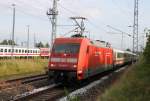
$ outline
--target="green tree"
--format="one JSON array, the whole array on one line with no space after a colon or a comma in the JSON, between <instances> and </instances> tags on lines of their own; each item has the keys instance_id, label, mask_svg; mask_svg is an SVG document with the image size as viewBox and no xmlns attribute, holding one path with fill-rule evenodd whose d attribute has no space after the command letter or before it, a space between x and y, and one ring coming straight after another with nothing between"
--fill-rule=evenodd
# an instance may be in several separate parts
<instances>
[{"instance_id":1,"label":"green tree","mask_svg":"<svg viewBox=\"0 0 150 101\"><path fill-rule=\"evenodd\" d=\"M3 40L0 44L1 45L16 45L16 43L15 42L11 40L5 40L7 39Z\"/></svg>"},{"instance_id":2,"label":"green tree","mask_svg":"<svg viewBox=\"0 0 150 101\"><path fill-rule=\"evenodd\" d=\"M125 50L131 52L131 51L128 47L128 49Z\"/></svg>"},{"instance_id":3,"label":"green tree","mask_svg":"<svg viewBox=\"0 0 150 101\"><path fill-rule=\"evenodd\" d=\"M3 45L8 45L8 41L7 40L3 40L0 44Z\"/></svg>"},{"instance_id":4,"label":"green tree","mask_svg":"<svg viewBox=\"0 0 150 101\"><path fill-rule=\"evenodd\" d=\"M43 48L44 46L42 42L39 42L38 44L37 42L35 46L39 48Z\"/></svg>"},{"instance_id":5,"label":"green tree","mask_svg":"<svg viewBox=\"0 0 150 101\"><path fill-rule=\"evenodd\" d=\"M49 48L50 45L47 43L45 45L46 48Z\"/></svg>"},{"instance_id":6,"label":"green tree","mask_svg":"<svg viewBox=\"0 0 150 101\"><path fill-rule=\"evenodd\" d=\"M145 59L147 63L150 63L150 35L148 35L148 39L147 42L146 47L143 54L144 54Z\"/></svg>"}]
</instances>

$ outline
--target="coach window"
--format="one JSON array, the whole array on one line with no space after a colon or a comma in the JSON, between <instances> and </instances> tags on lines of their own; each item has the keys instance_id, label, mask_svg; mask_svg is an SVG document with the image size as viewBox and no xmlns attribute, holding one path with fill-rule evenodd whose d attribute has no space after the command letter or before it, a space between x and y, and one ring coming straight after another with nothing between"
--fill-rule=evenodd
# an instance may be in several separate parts
<instances>
[{"instance_id":1,"label":"coach window","mask_svg":"<svg viewBox=\"0 0 150 101\"><path fill-rule=\"evenodd\" d=\"M5 52L7 52L7 49L5 49Z\"/></svg>"},{"instance_id":2,"label":"coach window","mask_svg":"<svg viewBox=\"0 0 150 101\"><path fill-rule=\"evenodd\" d=\"M123 58L123 53L118 53L117 56L117 58Z\"/></svg>"},{"instance_id":3,"label":"coach window","mask_svg":"<svg viewBox=\"0 0 150 101\"><path fill-rule=\"evenodd\" d=\"M0 52L3 52L3 49L1 49Z\"/></svg>"},{"instance_id":4,"label":"coach window","mask_svg":"<svg viewBox=\"0 0 150 101\"><path fill-rule=\"evenodd\" d=\"M21 49L19 49L19 53L21 53Z\"/></svg>"},{"instance_id":5,"label":"coach window","mask_svg":"<svg viewBox=\"0 0 150 101\"><path fill-rule=\"evenodd\" d=\"M24 50L22 50L22 53L24 53Z\"/></svg>"},{"instance_id":6,"label":"coach window","mask_svg":"<svg viewBox=\"0 0 150 101\"><path fill-rule=\"evenodd\" d=\"M30 50L30 53L32 53L32 50Z\"/></svg>"},{"instance_id":7,"label":"coach window","mask_svg":"<svg viewBox=\"0 0 150 101\"><path fill-rule=\"evenodd\" d=\"M18 53L18 49L16 49L15 52Z\"/></svg>"},{"instance_id":8,"label":"coach window","mask_svg":"<svg viewBox=\"0 0 150 101\"><path fill-rule=\"evenodd\" d=\"M25 50L25 53L27 53L27 50Z\"/></svg>"},{"instance_id":9,"label":"coach window","mask_svg":"<svg viewBox=\"0 0 150 101\"><path fill-rule=\"evenodd\" d=\"M11 49L9 49L8 52L11 52Z\"/></svg>"}]
</instances>

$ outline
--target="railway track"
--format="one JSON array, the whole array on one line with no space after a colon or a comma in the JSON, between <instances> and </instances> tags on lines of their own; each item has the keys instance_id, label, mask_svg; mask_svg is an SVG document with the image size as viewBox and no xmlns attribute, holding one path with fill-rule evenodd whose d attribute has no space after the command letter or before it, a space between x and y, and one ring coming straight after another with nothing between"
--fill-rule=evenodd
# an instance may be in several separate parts
<instances>
[{"instance_id":1,"label":"railway track","mask_svg":"<svg viewBox=\"0 0 150 101\"><path fill-rule=\"evenodd\" d=\"M16 95L16 96L12 98L12 101L28 101L26 100L35 101L47 101L61 97L61 95L65 94L64 93L64 90L62 86L60 85L62 84L51 84L51 85L43 87L36 89L34 89L34 90L30 92L26 92L20 95Z\"/></svg>"},{"instance_id":2,"label":"railway track","mask_svg":"<svg viewBox=\"0 0 150 101\"><path fill-rule=\"evenodd\" d=\"M66 90L62 84L51 84L53 85L43 87L36 89L32 90L34 91L23 93L25 94L18 95L12 98L11 101L55 101L62 97L66 95ZM77 89L78 88L67 88L67 92L71 92Z\"/></svg>"},{"instance_id":3,"label":"railway track","mask_svg":"<svg viewBox=\"0 0 150 101\"><path fill-rule=\"evenodd\" d=\"M37 80L44 79L48 77L46 74L42 74L38 75L31 76L20 78L4 81L7 83L9 83L18 82L18 81L22 83L22 84L32 82Z\"/></svg>"},{"instance_id":4,"label":"railway track","mask_svg":"<svg viewBox=\"0 0 150 101\"><path fill-rule=\"evenodd\" d=\"M65 93L66 93L63 85L59 84L54 84L47 86L36 89L34 89L34 90L30 92L26 92L20 95L18 95L14 97L13 97L12 101L54 101L66 95ZM112 73L114 72L118 72L122 70L120 69L112 71L110 71L105 73L101 73L103 74L97 77L91 81L85 84L81 85L82 86L75 88L77 87L72 88L71 86L71 88L67 88L67 91L70 92L77 91L75 90L81 89L95 81L97 80L95 79L103 79L103 76L105 79L105 76L110 75L114 74Z\"/></svg>"},{"instance_id":5,"label":"railway track","mask_svg":"<svg viewBox=\"0 0 150 101\"><path fill-rule=\"evenodd\" d=\"M49 77L45 74L42 74L38 75L31 76L20 78L4 81L1 81L0 84L0 89L4 89L7 88L15 86L13 85L26 84L31 83L35 81L47 79Z\"/></svg>"}]
</instances>

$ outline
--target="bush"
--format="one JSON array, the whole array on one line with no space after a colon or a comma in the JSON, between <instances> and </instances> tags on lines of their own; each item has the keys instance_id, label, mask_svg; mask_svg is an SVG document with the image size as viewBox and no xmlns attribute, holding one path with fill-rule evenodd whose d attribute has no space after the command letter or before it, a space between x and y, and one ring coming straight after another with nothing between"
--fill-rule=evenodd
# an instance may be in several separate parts
<instances>
[{"instance_id":1,"label":"bush","mask_svg":"<svg viewBox=\"0 0 150 101\"><path fill-rule=\"evenodd\" d=\"M150 75L150 64L145 64L144 62L140 62L142 63L139 63L133 67L128 69L130 70L128 71L127 71L119 81L118 81L100 97L100 101L149 101L150 99L150 88L149 84L150 80L149 73Z\"/></svg>"},{"instance_id":2,"label":"bush","mask_svg":"<svg viewBox=\"0 0 150 101\"><path fill-rule=\"evenodd\" d=\"M146 47L144 51L144 56L146 63L150 64L150 35L149 35Z\"/></svg>"}]
</instances>

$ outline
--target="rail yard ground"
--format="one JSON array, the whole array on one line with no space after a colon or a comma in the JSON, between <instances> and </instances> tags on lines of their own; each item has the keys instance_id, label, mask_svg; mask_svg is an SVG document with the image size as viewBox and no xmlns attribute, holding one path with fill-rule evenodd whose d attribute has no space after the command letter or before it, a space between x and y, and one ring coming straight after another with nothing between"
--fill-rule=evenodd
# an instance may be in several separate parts
<instances>
[{"instance_id":1,"label":"rail yard ground","mask_svg":"<svg viewBox=\"0 0 150 101\"><path fill-rule=\"evenodd\" d=\"M129 69L127 72L125 72L121 78L110 87L110 89L106 90L104 94L101 95L98 99L98 101L149 101L150 99L150 84L149 86L150 80L150 75L149 77L150 71L150 64L148 64L143 61L139 63L138 63L134 66L130 68Z\"/></svg>"},{"instance_id":2,"label":"rail yard ground","mask_svg":"<svg viewBox=\"0 0 150 101\"><path fill-rule=\"evenodd\" d=\"M47 67L48 63L48 59L43 59L37 58L39 59L28 59L30 60L24 59L15 59L11 60L13 59L0 60L0 80L12 79L14 78L26 76L38 74L41 74L45 72L45 67Z\"/></svg>"}]
</instances>

